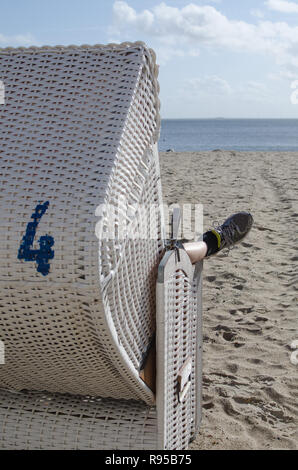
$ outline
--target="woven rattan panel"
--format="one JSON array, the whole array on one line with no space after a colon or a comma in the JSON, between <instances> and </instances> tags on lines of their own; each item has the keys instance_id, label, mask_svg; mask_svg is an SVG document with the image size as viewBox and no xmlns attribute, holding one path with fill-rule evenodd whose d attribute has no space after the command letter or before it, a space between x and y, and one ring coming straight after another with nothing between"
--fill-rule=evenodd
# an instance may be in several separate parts
<instances>
[{"instance_id":1,"label":"woven rattan panel","mask_svg":"<svg viewBox=\"0 0 298 470\"><path fill-rule=\"evenodd\" d=\"M159 426L163 431L163 445L166 450L186 449L196 428L197 398L197 346L196 342L197 336L197 310L194 296L193 277L193 268L185 251L179 249L179 252L168 252L161 263L157 287L158 310L157 319L157 350L160 351L164 349L167 353L158 371L158 397L165 396L157 402ZM184 397L180 401L178 382L179 373L188 362L191 369L190 382Z\"/></svg>"},{"instance_id":2,"label":"woven rattan panel","mask_svg":"<svg viewBox=\"0 0 298 470\"><path fill-rule=\"evenodd\" d=\"M202 378L203 362L202 358L203 350L202 321L202 286L203 260L195 265L193 280L192 298L194 311L193 312L194 315L192 323L192 353L194 357L194 360L192 364L192 375L195 379L192 385L191 390L192 418L192 425L191 433L192 435L192 440L198 432L201 424L202 414Z\"/></svg>"},{"instance_id":3,"label":"woven rattan panel","mask_svg":"<svg viewBox=\"0 0 298 470\"><path fill-rule=\"evenodd\" d=\"M177 270L168 285L168 297L169 321L168 325L169 330L168 345L168 361L174 366L169 368L170 372L166 394L166 398L167 416L170 418L167 424L167 449L180 449L187 448L189 442L190 434L189 429L193 419L191 407L191 400L186 400L182 403L178 403L177 394L177 380L179 369L181 368L188 357L193 357L192 344L189 337L189 332L192 331L192 306L190 303L192 298L191 291L191 282L182 270Z\"/></svg>"},{"instance_id":4,"label":"woven rattan panel","mask_svg":"<svg viewBox=\"0 0 298 470\"><path fill-rule=\"evenodd\" d=\"M118 449L123 450L150 449L157 449L157 435L156 408L144 405L140 402L100 399L93 398L53 394L29 393L16 393L0 390L0 448L18 450L59 449L72 450L70 449L97 450L102 449L111 450Z\"/></svg>"},{"instance_id":5,"label":"woven rattan panel","mask_svg":"<svg viewBox=\"0 0 298 470\"><path fill-rule=\"evenodd\" d=\"M0 55L0 79L5 84L5 105L0 105L1 207L0 248L1 252L0 285L1 312L0 317L0 338L6 345L6 363L0 367L0 384L2 388L35 390L128 399L141 399L151 404L153 398L152 393L138 377L138 370L152 336L155 314L155 275L162 248L160 219L157 215L157 237L153 240L141 239L135 242L128 238L142 222L142 216L137 214L129 218L126 239L121 241L99 240L95 235L97 207L102 203L112 204L120 193L128 202L152 204L161 202L159 173L155 144L159 132L158 91L154 56L143 44L109 46L1 50ZM102 224L98 234L102 239Z\"/></svg>"}]
</instances>

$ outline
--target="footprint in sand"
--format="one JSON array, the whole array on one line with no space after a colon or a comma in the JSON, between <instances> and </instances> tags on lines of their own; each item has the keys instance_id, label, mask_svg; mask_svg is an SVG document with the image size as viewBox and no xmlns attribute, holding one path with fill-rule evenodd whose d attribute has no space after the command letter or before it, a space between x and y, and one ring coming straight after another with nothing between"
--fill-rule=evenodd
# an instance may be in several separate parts
<instances>
[{"instance_id":1,"label":"footprint in sand","mask_svg":"<svg viewBox=\"0 0 298 470\"><path fill-rule=\"evenodd\" d=\"M231 373L236 374L239 368L239 366L238 365L234 363L231 363L227 365L227 368Z\"/></svg>"},{"instance_id":2,"label":"footprint in sand","mask_svg":"<svg viewBox=\"0 0 298 470\"><path fill-rule=\"evenodd\" d=\"M236 309L233 309L229 310L229 312L231 315L242 314L248 314L254 311L254 306L251 307L244 307Z\"/></svg>"},{"instance_id":3,"label":"footprint in sand","mask_svg":"<svg viewBox=\"0 0 298 470\"><path fill-rule=\"evenodd\" d=\"M262 317L255 317L255 321L258 322L267 322L269 321L268 318Z\"/></svg>"},{"instance_id":4,"label":"footprint in sand","mask_svg":"<svg viewBox=\"0 0 298 470\"><path fill-rule=\"evenodd\" d=\"M244 289L244 285L237 285L232 287L234 288L234 289L242 291Z\"/></svg>"},{"instance_id":5,"label":"footprint in sand","mask_svg":"<svg viewBox=\"0 0 298 470\"><path fill-rule=\"evenodd\" d=\"M206 409L204 410L209 410L213 408L214 408L214 403L210 402L212 403L207 403L202 405L202 408Z\"/></svg>"},{"instance_id":6,"label":"footprint in sand","mask_svg":"<svg viewBox=\"0 0 298 470\"><path fill-rule=\"evenodd\" d=\"M208 282L214 282L216 280L216 276L207 276L206 279Z\"/></svg>"},{"instance_id":7,"label":"footprint in sand","mask_svg":"<svg viewBox=\"0 0 298 470\"><path fill-rule=\"evenodd\" d=\"M252 358L251 359L247 359L247 362L257 365L264 364L264 361L260 359Z\"/></svg>"},{"instance_id":8,"label":"footprint in sand","mask_svg":"<svg viewBox=\"0 0 298 470\"><path fill-rule=\"evenodd\" d=\"M230 342L233 341L236 337L237 336L236 333L230 332L225 332L223 333L223 337L226 341Z\"/></svg>"},{"instance_id":9,"label":"footprint in sand","mask_svg":"<svg viewBox=\"0 0 298 470\"><path fill-rule=\"evenodd\" d=\"M217 327L213 328L213 330L218 332L217 335L220 333L221 333L224 340L228 342L233 342L237 337L237 332L234 331L228 327L223 325L218 325ZM237 342L235 342L234 345L236 347L240 347L245 344L244 343L239 346L237 346L241 344Z\"/></svg>"},{"instance_id":10,"label":"footprint in sand","mask_svg":"<svg viewBox=\"0 0 298 470\"><path fill-rule=\"evenodd\" d=\"M246 248L251 248L254 246L252 244L244 242L242 242L242 246L244 246Z\"/></svg>"},{"instance_id":11,"label":"footprint in sand","mask_svg":"<svg viewBox=\"0 0 298 470\"><path fill-rule=\"evenodd\" d=\"M235 342L234 345L235 349L236 347L237 349L245 346L245 343Z\"/></svg>"}]
</instances>

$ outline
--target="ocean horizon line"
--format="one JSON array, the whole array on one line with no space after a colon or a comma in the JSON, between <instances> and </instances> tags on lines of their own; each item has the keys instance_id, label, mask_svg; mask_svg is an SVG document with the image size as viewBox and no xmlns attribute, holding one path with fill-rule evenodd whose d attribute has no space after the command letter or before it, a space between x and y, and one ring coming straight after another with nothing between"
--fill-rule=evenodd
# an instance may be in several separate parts
<instances>
[{"instance_id":1,"label":"ocean horizon line","mask_svg":"<svg viewBox=\"0 0 298 470\"><path fill-rule=\"evenodd\" d=\"M265 121L274 120L285 120L289 121L290 120L294 121L297 120L298 122L298 117L296 118L282 118L284 117L278 118L252 118L250 117L246 118L242 117L242 118L235 117L231 118L225 117L215 117L203 118L205 117L197 118L163 118L162 116L161 120L164 121L188 121L209 120L267 120Z\"/></svg>"},{"instance_id":2,"label":"ocean horizon line","mask_svg":"<svg viewBox=\"0 0 298 470\"><path fill-rule=\"evenodd\" d=\"M160 151L167 151L169 148L177 151L192 151L221 149L223 150L227 149L237 151L298 151L298 119L281 119L273 118L269 119L261 118L255 119L233 118L202 118L196 119L193 118L189 119L162 119L159 146Z\"/></svg>"}]
</instances>

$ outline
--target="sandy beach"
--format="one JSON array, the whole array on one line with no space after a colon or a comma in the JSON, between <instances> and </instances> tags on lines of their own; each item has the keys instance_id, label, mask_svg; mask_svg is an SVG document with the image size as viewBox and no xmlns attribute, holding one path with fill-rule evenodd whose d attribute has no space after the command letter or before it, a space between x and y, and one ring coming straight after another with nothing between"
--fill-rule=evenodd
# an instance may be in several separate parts
<instances>
[{"instance_id":1,"label":"sandy beach","mask_svg":"<svg viewBox=\"0 0 298 470\"><path fill-rule=\"evenodd\" d=\"M297 297L297 225L298 221L297 166L298 153L251 153L227 151L192 153L162 153L160 157L164 200L168 203L204 203L204 229L208 229L216 221L222 221L231 214L240 210L252 211L255 221L254 227L244 243L234 248L228 256L224 253L206 261L204 266L203 311L204 364L203 373L203 419L200 433L191 446L192 449L298 449L298 366L291 364L291 343L298 338Z\"/></svg>"}]
</instances>

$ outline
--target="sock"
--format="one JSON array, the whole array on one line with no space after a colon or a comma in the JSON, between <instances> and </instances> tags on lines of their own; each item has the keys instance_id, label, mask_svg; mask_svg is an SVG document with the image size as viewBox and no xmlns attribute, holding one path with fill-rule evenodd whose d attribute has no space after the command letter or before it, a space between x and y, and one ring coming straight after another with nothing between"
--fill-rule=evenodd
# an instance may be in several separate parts
<instances>
[{"instance_id":1,"label":"sock","mask_svg":"<svg viewBox=\"0 0 298 470\"><path fill-rule=\"evenodd\" d=\"M219 250L218 243L218 239L215 234L211 231L207 231L209 232L204 233L203 237L203 241L207 244L208 249L206 257L207 257L218 252Z\"/></svg>"}]
</instances>

